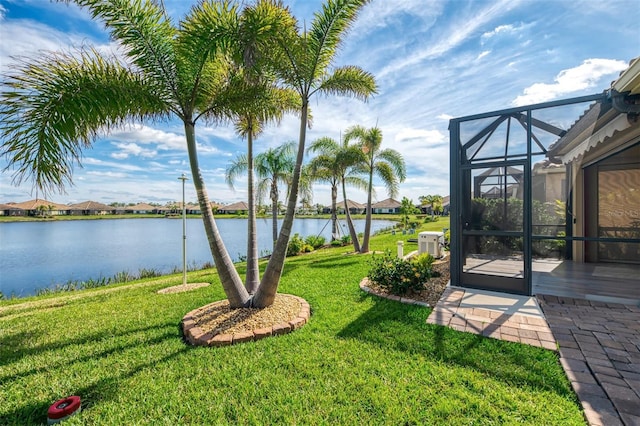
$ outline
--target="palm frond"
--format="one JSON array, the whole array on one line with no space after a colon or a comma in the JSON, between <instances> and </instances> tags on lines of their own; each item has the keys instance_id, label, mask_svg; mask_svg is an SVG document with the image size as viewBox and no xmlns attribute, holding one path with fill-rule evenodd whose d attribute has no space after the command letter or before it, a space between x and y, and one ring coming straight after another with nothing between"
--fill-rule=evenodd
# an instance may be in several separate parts
<instances>
[{"instance_id":1,"label":"palm frond","mask_svg":"<svg viewBox=\"0 0 640 426\"><path fill-rule=\"evenodd\" d=\"M89 147L99 134L130 120L141 120L145 118L166 118L171 112L170 104L164 101L168 95L158 86L113 60L105 59L92 49L75 54L53 54L45 56L28 64L16 66L4 82L0 96L0 137L3 141L0 155L6 158L8 163L7 169L14 168L14 183L19 184L25 180L31 180L35 186L45 192L53 190L63 191L65 186L72 183L71 175L75 165L80 165L83 149Z\"/></svg>"},{"instance_id":2,"label":"palm frond","mask_svg":"<svg viewBox=\"0 0 640 426\"><path fill-rule=\"evenodd\" d=\"M386 161L393 169L397 178L402 182L406 179L406 171L404 159L401 154L397 151L392 149L386 149L379 152L377 156L378 160Z\"/></svg>"},{"instance_id":3,"label":"palm frond","mask_svg":"<svg viewBox=\"0 0 640 426\"><path fill-rule=\"evenodd\" d=\"M327 94L332 94L344 96L350 96L360 100L366 101L372 95L377 93L377 86L373 75L356 66L345 66L335 69L332 73L322 80L315 91Z\"/></svg>"},{"instance_id":4,"label":"palm frond","mask_svg":"<svg viewBox=\"0 0 640 426\"><path fill-rule=\"evenodd\" d=\"M340 46L344 35L355 21L361 9L369 0L327 0L323 5L321 13L316 13L312 22L310 30L307 39L309 55L313 60L309 70L313 74L309 75L314 79L318 78L325 69L330 66Z\"/></svg>"},{"instance_id":5,"label":"palm frond","mask_svg":"<svg viewBox=\"0 0 640 426\"><path fill-rule=\"evenodd\" d=\"M390 197L394 197L397 196L399 189L398 179L395 174L393 168L386 162L381 161L374 164L374 171L376 175L380 178L385 186Z\"/></svg>"},{"instance_id":6,"label":"palm frond","mask_svg":"<svg viewBox=\"0 0 640 426\"><path fill-rule=\"evenodd\" d=\"M80 6L88 8L93 18L101 20L110 32L112 37L125 47L127 56L139 69L143 71L148 79L153 81L158 85L164 85L173 95L175 99L179 99L180 89L176 57L174 49L174 41L177 31L166 18L163 9L153 2L148 1L110 0L70 0Z\"/></svg>"},{"instance_id":7,"label":"palm frond","mask_svg":"<svg viewBox=\"0 0 640 426\"><path fill-rule=\"evenodd\" d=\"M234 183L237 177L247 172L248 166L248 160L246 154L240 154L235 158L227 168L225 174L225 181L232 190L234 187Z\"/></svg>"},{"instance_id":8,"label":"palm frond","mask_svg":"<svg viewBox=\"0 0 640 426\"><path fill-rule=\"evenodd\" d=\"M321 137L321 138L314 140L307 149L307 153L323 153L325 154L334 153L338 151L340 147L338 143L333 139L329 137Z\"/></svg>"}]
</instances>

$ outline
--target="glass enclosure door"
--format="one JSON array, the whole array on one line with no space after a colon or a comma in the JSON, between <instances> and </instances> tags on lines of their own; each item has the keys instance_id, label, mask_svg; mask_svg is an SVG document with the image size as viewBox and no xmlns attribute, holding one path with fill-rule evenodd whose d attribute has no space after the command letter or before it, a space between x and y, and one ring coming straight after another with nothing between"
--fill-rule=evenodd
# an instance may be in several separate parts
<instances>
[{"instance_id":1,"label":"glass enclosure door","mask_svg":"<svg viewBox=\"0 0 640 426\"><path fill-rule=\"evenodd\" d=\"M526 220L525 212L528 208L529 198L525 193L527 186L525 182L528 163L520 161L510 161L490 164L467 166L462 169L462 185L464 193L462 202L461 257L460 262L462 266L461 279L464 286L524 294L529 294L529 284L530 265L527 267L528 238L525 238Z\"/></svg>"}]
</instances>

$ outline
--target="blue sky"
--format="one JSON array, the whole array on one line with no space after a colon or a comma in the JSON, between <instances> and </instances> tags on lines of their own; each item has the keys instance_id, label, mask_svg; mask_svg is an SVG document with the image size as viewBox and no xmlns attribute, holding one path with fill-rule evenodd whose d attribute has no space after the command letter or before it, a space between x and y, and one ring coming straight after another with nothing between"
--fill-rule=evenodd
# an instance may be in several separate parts
<instances>
[{"instance_id":1,"label":"blue sky","mask_svg":"<svg viewBox=\"0 0 640 426\"><path fill-rule=\"evenodd\" d=\"M557 1L531 0L485 1L373 0L363 11L336 58L336 65L356 64L376 75L380 93L366 103L340 97L322 97L313 99L313 128L308 132L307 141L326 136L336 139L351 125L380 126L384 137L383 147L394 148L404 155L408 173L398 198L407 197L417 202L420 195L449 193L448 122L450 118L552 100L602 92L640 51L640 9L636 0L587 0ZM172 122L135 124L112 132L96 141L93 148L85 151L81 167L74 169L74 186L66 188L66 194L47 194L48 199L65 204L89 200L102 202L165 202L182 199L180 173L190 174L181 122ZM93 22L84 10L47 0L0 0L0 72L5 74L18 57L36 57L44 51L69 51L89 44L105 52L117 50L100 23ZM200 123L196 129L203 174L211 200L223 203L246 200L245 181L239 179L233 191L224 182L224 171L231 160L245 149L245 143L236 136L231 126L208 127ZM297 138L298 122L294 116L286 117L278 127L269 127L256 143L257 152ZM11 184L11 170L0 174L0 203L24 201L36 197L29 182L17 187ZM285 1L300 22L310 22L322 3L315 0ZM190 9L191 0L164 0L170 16L177 21ZM314 185L314 203L329 204L330 197L327 185ZM351 190L347 197L362 202L367 199L363 191ZM387 198L384 187L376 185L378 201ZM187 185L186 200L195 200L195 192ZM6 167L6 161L0 158L0 169Z\"/></svg>"}]
</instances>

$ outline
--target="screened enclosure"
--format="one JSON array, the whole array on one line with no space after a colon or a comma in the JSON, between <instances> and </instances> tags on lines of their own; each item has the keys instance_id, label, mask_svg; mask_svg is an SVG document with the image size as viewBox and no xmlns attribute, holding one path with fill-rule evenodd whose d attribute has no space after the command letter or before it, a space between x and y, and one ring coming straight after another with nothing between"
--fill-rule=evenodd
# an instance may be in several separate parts
<instances>
[{"instance_id":1,"label":"screened enclosure","mask_svg":"<svg viewBox=\"0 0 640 426\"><path fill-rule=\"evenodd\" d=\"M532 276L535 271L552 271L567 262L628 264L639 271L640 255L640 126L635 113L622 112L613 107L610 92L452 119L450 123L451 160L451 278L454 285L532 295Z\"/></svg>"}]
</instances>

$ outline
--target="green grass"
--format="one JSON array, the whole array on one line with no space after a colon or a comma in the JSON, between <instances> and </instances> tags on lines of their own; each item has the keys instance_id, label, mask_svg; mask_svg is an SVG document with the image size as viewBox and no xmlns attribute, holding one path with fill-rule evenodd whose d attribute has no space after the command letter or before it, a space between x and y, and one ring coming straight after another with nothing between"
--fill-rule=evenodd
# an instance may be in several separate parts
<instances>
[{"instance_id":1,"label":"green grass","mask_svg":"<svg viewBox=\"0 0 640 426\"><path fill-rule=\"evenodd\" d=\"M190 282L209 280L214 285L185 293L159 295L156 290L181 283L181 275L144 280L131 284L37 298L0 302L0 425L46 423L46 410L55 399L74 394L81 396L84 411L64 424L349 424L585 424L579 406L554 352L459 332L424 322L431 310L380 299L359 291L358 283L368 270L367 256L344 254L349 248L337 248L288 259L279 290L301 296L309 302L313 312L309 323L292 334L224 348L198 348L184 345L178 324L186 312L224 297L216 275L209 270L189 273ZM371 243L374 250L393 249L399 235L377 236Z\"/></svg>"}]
</instances>

